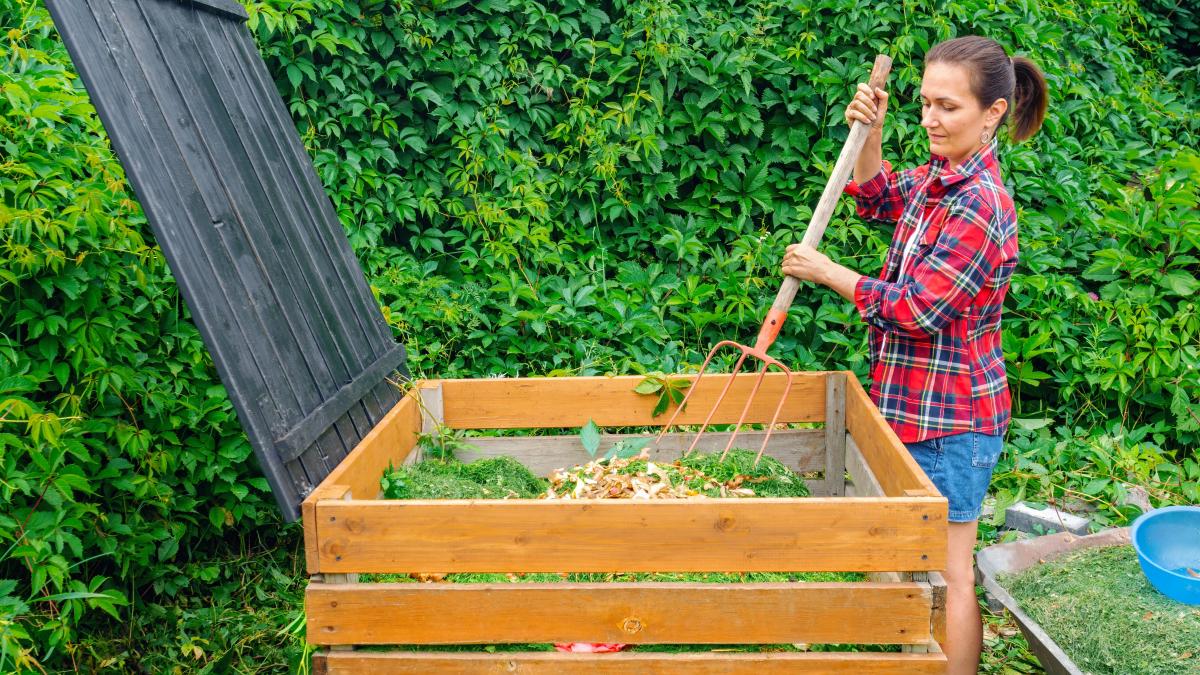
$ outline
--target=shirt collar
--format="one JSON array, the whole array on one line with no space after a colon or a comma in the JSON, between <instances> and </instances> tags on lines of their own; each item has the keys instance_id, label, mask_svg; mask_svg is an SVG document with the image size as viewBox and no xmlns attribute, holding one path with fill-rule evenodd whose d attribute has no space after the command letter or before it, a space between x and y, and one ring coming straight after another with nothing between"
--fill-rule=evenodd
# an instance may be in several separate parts
<instances>
[{"instance_id":1,"label":"shirt collar","mask_svg":"<svg viewBox=\"0 0 1200 675\"><path fill-rule=\"evenodd\" d=\"M952 171L943 172L949 158L935 153L931 153L931 163L936 167L940 174L939 179L943 186L949 186L966 180L984 170L989 170L996 166L997 139L993 138L965 161Z\"/></svg>"}]
</instances>

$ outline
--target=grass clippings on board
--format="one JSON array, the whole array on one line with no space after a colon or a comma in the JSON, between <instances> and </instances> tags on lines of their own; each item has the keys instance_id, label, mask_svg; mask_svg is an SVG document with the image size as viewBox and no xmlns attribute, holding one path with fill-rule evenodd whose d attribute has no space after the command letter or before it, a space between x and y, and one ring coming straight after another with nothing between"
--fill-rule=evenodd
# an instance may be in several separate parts
<instances>
[{"instance_id":1,"label":"grass clippings on board","mask_svg":"<svg viewBox=\"0 0 1200 675\"><path fill-rule=\"evenodd\" d=\"M1145 579L1132 546L1116 546L1081 551L1047 563L1037 565L1019 574L1003 576L1002 581L1026 613L1033 618L1083 671L1093 673L1164 675L1200 674L1200 608L1176 602L1157 592Z\"/></svg>"}]
</instances>

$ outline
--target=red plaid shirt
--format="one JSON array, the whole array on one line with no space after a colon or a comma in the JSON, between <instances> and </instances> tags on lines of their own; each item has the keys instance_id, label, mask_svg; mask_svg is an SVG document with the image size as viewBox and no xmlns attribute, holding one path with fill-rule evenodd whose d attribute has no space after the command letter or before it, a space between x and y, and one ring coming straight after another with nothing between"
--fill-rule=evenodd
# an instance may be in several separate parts
<instances>
[{"instance_id":1,"label":"red plaid shirt","mask_svg":"<svg viewBox=\"0 0 1200 675\"><path fill-rule=\"evenodd\" d=\"M946 171L947 158L932 153L930 163L895 173L886 161L879 174L860 186L851 181L845 192L854 195L860 217L897 223L880 278L862 277L856 286L853 301L868 326L871 357L871 397L903 442L909 443L965 432L1004 434L1011 415L1000 329L1003 303L1018 256L1016 212L999 174L994 140L953 171Z\"/></svg>"}]
</instances>

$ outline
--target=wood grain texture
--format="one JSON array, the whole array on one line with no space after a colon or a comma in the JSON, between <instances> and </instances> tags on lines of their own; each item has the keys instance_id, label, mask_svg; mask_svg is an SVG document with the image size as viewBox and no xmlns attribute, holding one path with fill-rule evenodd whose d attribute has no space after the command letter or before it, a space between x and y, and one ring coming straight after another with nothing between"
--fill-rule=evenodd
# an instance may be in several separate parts
<instances>
[{"instance_id":1,"label":"wood grain texture","mask_svg":"<svg viewBox=\"0 0 1200 675\"><path fill-rule=\"evenodd\" d=\"M909 453L904 445L882 416L856 378L847 377L847 399L846 422L849 431L866 462L871 468L887 496L892 497L904 496L907 490L918 490L920 494L938 495L936 488Z\"/></svg>"},{"instance_id":2,"label":"wood grain texture","mask_svg":"<svg viewBox=\"0 0 1200 675\"><path fill-rule=\"evenodd\" d=\"M319 522L316 516L316 505L319 499L327 499L334 500L343 499L350 494L348 486L322 484L309 495L301 505L302 521L304 537L306 569L309 574L319 574Z\"/></svg>"},{"instance_id":3,"label":"wood grain texture","mask_svg":"<svg viewBox=\"0 0 1200 675\"><path fill-rule=\"evenodd\" d=\"M166 258L286 520L298 518L301 502L400 397L366 381L344 388L395 344L297 132L242 20L247 16L236 0L51 0L47 5ZM291 436L286 435L311 414L317 423ZM289 179L302 173L313 180L299 184ZM302 204L325 203L320 211L305 209ZM282 455L275 440L287 436Z\"/></svg>"},{"instance_id":4,"label":"wood grain texture","mask_svg":"<svg viewBox=\"0 0 1200 675\"><path fill-rule=\"evenodd\" d=\"M323 572L500 572L871 571L944 569L946 555L944 498L881 498L789 498L649 500L439 500L319 501L316 516L320 524L319 566Z\"/></svg>"},{"instance_id":5,"label":"wood grain texture","mask_svg":"<svg viewBox=\"0 0 1200 675\"><path fill-rule=\"evenodd\" d=\"M793 674L856 675L943 675L946 671L946 660L943 654L837 653L720 653L674 654L637 653L627 654L586 654L519 652L490 654L484 653L360 652L338 653L319 652L313 656L314 671L319 675L422 675L435 674L476 675L726 675L772 675Z\"/></svg>"},{"instance_id":6,"label":"wood grain texture","mask_svg":"<svg viewBox=\"0 0 1200 675\"><path fill-rule=\"evenodd\" d=\"M665 424L668 415L652 418L651 413L657 401L657 396L636 394L632 389L644 379L639 376L581 377L443 380L446 423L453 428L516 428L581 427L590 419L602 426L651 426ZM806 422L825 421L825 372L795 373L792 387L779 418L779 422ZM676 419L677 424L700 424L714 404L729 375L713 373L703 377L686 410ZM766 376L746 418L747 423L765 423L770 420L784 391L786 376L773 371ZM738 420L757 374L739 374L713 419L713 424L732 424ZM695 376L680 375L680 379L695 380Z\"/></svg>"},{"instance_id":7,"label":"wood grain texture","mask_svg":"<svg viewBox=\"0 0 1200 675\"><path fill-rule=\"evenodd\" d=\"M884 497L884 492L882 487L864 458L855 440L847 434L845 444L846 468L851 480L846 492L848 496L867 497Z\"/></svg>"},{"instance_id":8,"label":"wood grain texture","mask_svg":"<svg viewBox=\"0 0 1200 675\"><path fill-rule=\"evenodd\" d=\"M825 458L825 478L827 493L832 496L840 496L845 494L846 432L845 416L846 394L846 381L848 377L846 373L830 373L826 381Z\"/></svg>"},{"instance_id":9,"label":"wood grain texture","mask_svg":"<svg viewBox=\"0 0 1200 675\"><path fill-rule=\"evenodd\" d=\"M475 447L457 452L457 458L464 462L504 455L516 458L537 475L546 476L554 470L588 462L592 458L584 448L578 435L558 435L554 436L491 437L473 437L465 440ZM824 469L825 432L819 429L780 430L771 434L765 454L778 459L793 471L806 472ZM648 446L650 458L655 461L672 461L680 457L694 437L693 433L668 433L657 446ZM730 432L706 432L701 437L695 452L714 452L723 450L729 437ZM622 440L652 437L646 434L603 434L597 455L601 456L616 443ZM744 431L737 434L737 446L758 450L766 431Z\"/></svg>"},{"instance_id":10,"label":"wood grain texture","mask_svg":"<svg viewBox=\"0 0 1200 675\"><path fill-rule=\"evenodd\" d=\"M934 641L939 644L944 644L947 638L947 622L946 603L948 586L946 580L941 572L931 571L926 574L931 587L932 597L931 631Z\"/></svg>"},{"instance_id":11,"label":"wood grain texture","mask_svg":"<svg viewBox=\"0 0 1200 675\"><path fill-rule=\"evenodd\" d=\"M399 466L416 444L418 432L422 429L421 409L411 390L363 439L339 465L331 472L322 485L342 484L348 486L355 499L372 499L379 495L379 482L389 463Z\"/></svg>"},{"instance_id":12,"label":"wood grain texture","mask_svg":"<svg viewBox=\"0 0 1200 675\"><path fill-rule=\"evenodd\" d=\"M920 644L930 640L931 590L924 584L820 583L766 583L722 584L645 582L641 583L374 584L364 585L310 584L306 593L307 638L311 644L336 645L540 643L545 642L614 642L643 644L810 643Z\"/></svg>"}]
</instances>

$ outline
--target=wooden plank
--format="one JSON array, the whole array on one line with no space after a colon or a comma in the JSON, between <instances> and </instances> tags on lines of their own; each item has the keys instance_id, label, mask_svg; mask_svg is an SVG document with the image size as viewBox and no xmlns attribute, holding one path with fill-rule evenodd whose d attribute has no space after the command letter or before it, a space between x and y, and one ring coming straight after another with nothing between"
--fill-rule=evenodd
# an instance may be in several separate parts
<instances>
[{"instance_id":1,"label":"wooden plank","mask_svg":"<svg viewBox=\"0 0 1200 675\"><path fill-rule=\"evenodd\" d=\"M809 490L810 496L815 497L822 497L829 496L826 481L822 478L818 479L805 479L805 483Z\"/></svg>"},{"instance_id":2,"label":"wooden plank","mask_svg":"<svg viewBox=\"0 0 1200 675\"><path fill-rule=\"evenodd\" d=\"M846 430L845 417L847 375L843 373L830 373L827 379L826 398L825 433L826 446L825 459L825 477L827 494L834 496L845 495Z\"/></svg>"},{"instance_id":3,"label":"wooden plank","mask_svg":"<svg viewBox=\"0 0 1200 675\"><path fill-rule=\"evenodd\" d=\"M397 344L381 357L354 376L352 380L337 390L274 442L282 461L287 462L297 458L322 434L353 407L361 403L364 397L371 393L375 386L406 360L404 346Z\"/></svg>"},{"instance_id":4,"label":"wooden plank","mask_svg":"<svg viewBox=\"0 0 1200 675\"><path fill-rule=\"evenodd\" d=\"M607 583L389 584L343 585L309 584L306 595L307 638L310 644L473 644L564 642L614 642L644 644L805 643L925 644L930 640L931 591L927 584L818 583L757 583L735 584L674 583Z\"/></svg>"},{"instance_id":5,"label":"wooden plank","mask_svg":"<svg viewBox=\"0 0 1200 675\"><path fill-rule=\"evenodd\" d=\"M419 404L421 417L421 433L427 436L436 435L444 422L444 401L443 392L440 382L435 381L424 383L420 389L414 389ZM405 458L404 464L415 464L425 459L423 446L417 445Z\"/></svg>"},{"instance_id":6,"label":"wooden plank","mask_svg":"<svg viewBox=\"0 0 1200 675\"><path fill-rule=\"evenodd\" d=\"M279 462L272 442L354 374L322 369L324 352L314 350L309 328L324 336L319 312L297 310L291 289L306 271L284 259L304 224L279 208L299 201L294 191L274 191L281 164L272 157L262 158L262 134L245 133L250 127L286 137L302 151L290 162L310 165L292 125L265 125L253 112L265 100L283 108L271 80L238 78L246 62L262 64L245 27L196 8L212 8L243 19L246 14L234 0L144 2L63 0L52 4L63 35L82 74L206 342L286 518L296 518L300 501L372 427L392 398L374 415L351 412L307 449L299 462ZM323 256L331 278L359 277L353 301L332 304L333 309L357 304L366 310L345 315L352 320L367 322L376 349L367 354L381 354L393 342L357 264L333 265ZM335 216L324 223L349 256L349 246ZM317 186L315 198L328 200Z\"/></svg>"},{"instance_id":7,"label":"wooden plank","mask_svg":"<svg viewBox=\"0 0 1200 675\"><path fill-rule=\"evenodd\" d=\"M671 412L655 418L650 416L658 397L637 394L632 389L644 379L639 376L581 377L444 380L446 424L453 428L515 428L580 427L592 419L600 426L648 426L665 424ZM779 422L804 422L825 421L825 372L795 373L792 386L779 418ZM701 424L730 376L714 373L703 377L685 412L675 421L679 424ZM786 375L773 371L766 376L745 419L749 423L765 423L770 420L784 392ZM739 419L757 374L739 374L713 419L713 424L733 424ZM680 375L680 379L695 381L695 376Z\"/></svg>"},{"instance_id":8,"label":"wooden plank","mask_svg":"<svg viewBox=\"0 0 1200 675\"><path fill-rule=\"evenodd\" d=\"M397 467L404 462L406 456L415 446L421 425L420 408L411 390L328 476L321 485L341 484L348 486L354 495L376 497L379 493L379 482L389 462Z\"/></svg>"},{"instance_id":9,"label":"wooden plank","mask_svg":"<svg viewBox=\"0 0 1200 675\"><path fill-rule=\"evenodd\" d=\"M503 572L872 571L944 569L946 555L945 534L946 508L943 498L841 498L786 499L586 500L392 500L342 502L322 500L316 505L320 529L319 565L323 572Z\"/></svg>"},{"instance_id":10,"label":"wooden plank","mask_svg":"<svg viewBox=\"0 0 1200 675\"><path fill-rule=\"evenodd\" d=\"M261 280L281 308L287 324L272 324L294 335L302 367L307 368L320 394L319 405L302 407L303 418L277 432L273 441L283 463L297 459L316 476L324 476L368 433L383 411L373 415L359 405L364 396L405 358L402 349L389 341L371 345L371 332L346 311L352 303L332 292L332 285L313 278L320 274L330 275L328 259L315 258L306 234L305 217L294 210L294 194L280 179L278 151L252 130L262 125L255 101L263 96L230 57L245 31L237 26L231 35L222 30L228 22L202 20L189 30L178 30L193 15L182 8L172 13L159 6L155 30L167 60L177 65L172 70L180 87L206 103L193 109L191 119L218 170L219 181L231 200L230 210L213 226L230 248L249 251L261 272ZM336 444L323 432L331 427L339 428ZM372 355L391 352L391 365L379 361ZM374 374L355 379L359 369L375 367Z\"/></svg>"},{"instance_id":11,"label":"wooden plank","mask_svg":"<svg viewBox=\"0 0 1200 675\"><path fill-rule=\"evenodd\" d=\"M310 575L320 573L318 552L320 539L318 531L319 527L319 522L316 516L316 505L319 499L344 499L349 493L349 488L343 485L331 484L322 484L309 495L301 505L303 534L304 538L306 569Z\"/></svg>"},{"instance_id":12,"label":"wooden plank","mask_svg":"<svg viewBox=\"0 0 1200 675\"><path fill-rule=\"evenodd\" d=\"M326 574L318 575L319 579L314 579L313 582L322 583L326 583L344 588L357 588L359 581L359 575L356 573L332 573ZM353 650L354 644L350 642L343 642L341 643L330 643L330 648L334 650ZM352 493L347 489L342 495L342 499L347 501L352 499Z\"/></svg>"},{"instance_id":13,"label":"wooden plank","mask_svg":"<svg viewBox=\"0 0 1200 675\"><path fill-rule=\"evenodd\" d=\"M316 675L425 675L431 673L452 673L458 675L632 675L683 673L687 675L767 675L805 673L820 673L826 675L943 675L947 670L946 658L943 654L847 653L704 653L674 654L654 653L586 654L531 652L491 653L368 652L328 653L320 651L312 656Z\"/></svg>"},{"instance_id":14,"label":"wooden plank","mask_svg":"<svg viewBox=\"0 0 1200 675\"><path fill-rule=\"evenodd\" d=\"M263 378L245 377L230 387L230 373L254 373L257 366L252 356L254 337L243 330L246 309L217 276L197 271L217 268L213 256L202 243L198 231L211 224L209 209L194 180L187 180L172 168L188 165L179 146L164 140L173 138L161 100L151 88L135 47L120 27L113 8L105 3L56 0L46 3L62 36L148 219L158 235L159 242L217 368L234 401L261 401L261 415L238 414L282 507L301 478L272 462L266 455L263 440L269 438L276 393ZM160 140L152 145L143 142L147 137ZM223 341L214 347L214 336L223 336Z\"/></svg>"},{"instance_id":15,"label":"wooden plank","mask_svg":"<svg viewBox=\"0 0 1200 675\"><path fill-rule=\"evenodd\" d=\"M465 439L475 448L458 451L457 458L464 462L505 455L518 459L535 474L545 476L556 469L573 466L590 461L591 457L584 448L578 435L495 437L476 437ZM793 471L806 472L824 469L824 431L817 429L778 430L771 434L765 454L778 459ZM694 433L668 433L657 446L648 446L649 456L656 461L672 461L679 458L690 444ZM731 432L706 432L701 437L695 452L713 452L723 450ZM623 440L653 437L645 434L603 434L597 455L601 456L616 443ZM737 446L756 450L761 446L765 431L744 431L737 434Z\"/></svg>"},{"instance_id":16,"label":"wooden plank","mask_svg":"<svg viewBox=\"0 0 1200 675\"><path fill-rule=\"evenodd\" d=\"M181 1L185 4L189 4L235 20L245 21L248 17L247 12L241 4L235 0L176 0Z\"/></svg>"},{"instance_id":17,"label":"wooden plank","mask_svg":"<svg viewBox=\"0 0 1200 675\"><path fill-rule=\"evenodd\" d=\"M318 546L319 538L317 532L316 501L306 499L301 505L301 517L304 542L306 571L311 575L319 573L319 565Z\"/></svg>"},{"instance_id":18,"label":"wooden plank","mask_svg":"<svg viewBox=\"0 0 1200 675\"><path fill-rule=\"evenodd\" d=\"M927 495L938 495L936 488L923 472L895 433L884 419L856 378L850 376L847 380L847 401L846 420L848 428L868 466L873 470L887 496L903 496L906 490L920 490Z\"/></svg>"},{"instance_id":19,"label":"wooden plank","mask_svg":"<svg viewBox=\"0 0 1200 675\"><path fill-rule=\"evenodd\" d=\"M931 571L927 573L928 582L931 586L932 602L931 631L934 640L938 645L944 644L947 638L947 615L946 611L947 583L942 573L937 571Z\"/></svg>"},{"instance_id":20,"label":"wooden plank","mask_svg":"<svg viewBox=\"0 0 1200 675\"><path fill-rule=\"evenodd\" d=\"M847 488L847 494L851 496L866 497L884 497L884 492L882 487L864 458L857 444L853 438L848 435L845 441L846 449L845 453L846 461L846 466L851 478L851 483Z\"/></svg>"}]
</instances>

